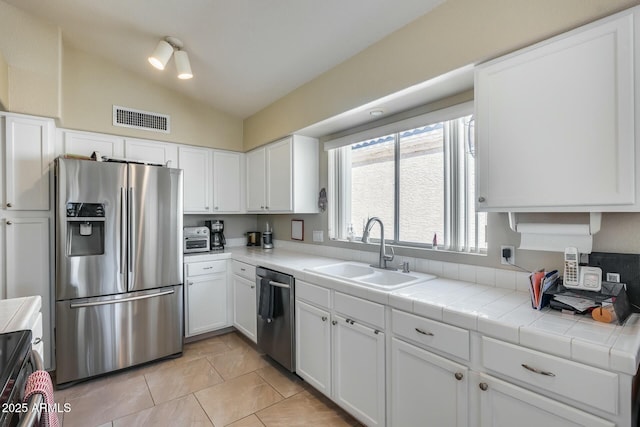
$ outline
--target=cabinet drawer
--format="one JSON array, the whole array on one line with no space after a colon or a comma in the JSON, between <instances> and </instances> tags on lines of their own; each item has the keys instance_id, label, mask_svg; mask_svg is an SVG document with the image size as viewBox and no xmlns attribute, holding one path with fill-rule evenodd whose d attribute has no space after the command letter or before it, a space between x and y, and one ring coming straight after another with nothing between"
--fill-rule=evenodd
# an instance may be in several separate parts
<instances>
[{"instance_id":1,"label":"cabinet drawer","mask_svg":"<svg viewBox=\"0 0 640 427\"><path fill-rule=\"evenodd\" d=\"M616 414L618 406L618 375L613 373L508 343L485 337L482 343L483 364L488 369L528 384L611 413Z\"/></svg>"},{"instance_id":2,"label":"cabinet drawer","mask_svg":"<svg viewBox=\"0 0 640 427\"><path fill-rule=\"evenodd\" d=\"M246 278L250 280L255 280L255 270L256 270L255 266L245 263L239 261L233 260L232 264L232 268L233 274Z\"/></svg>"},{"instance_id":3,"label":"cabinet drawer","mask_svg":"<svg viewBox=\"0 0 640 427\"><path fill-rule=\"evenodd\" d=\"M469 331L453 326L393 309L392 312L392 332L398 336L434 349L442 351L465 360L469 360L470 349L469 338Z\"/></svg>"},{"instance_id":4,"label":"cabinet drawer","mask_svg":"<svg viewBox=\"0 0 640 427\"><path fill-rule=\"evenodd\" d=\"M330 308L330 291L331 290L301 281L295 281L295 292L296 298L298 298L324 308Z\"/></svg>"},{"instance_id":5,"label":"cabinet drawer","mask_svg":"<svg viewBox=\"0 0 640 427\"><path fill-rule=\"evenodd\" d=\"M187 266L187 276L194 276L210 274L222 272L226 272L226 261L221 260L219 261L210 261L190 263L186 264Z\"/></svg>"},{"instance_id":6,"label":"cabinet drawer","mask_svg":"<svg viewBox=\"0 0 640 427\"><path fill-rule=\"evenodd\" d=\"M334 307L335 311L344 315L348 318L351 318L365 322L377 327L384 329L385 325L384 306L380 304L368 301L362 299L337 292L335 292L334 299Z\"/></svg>"}]
</instances>

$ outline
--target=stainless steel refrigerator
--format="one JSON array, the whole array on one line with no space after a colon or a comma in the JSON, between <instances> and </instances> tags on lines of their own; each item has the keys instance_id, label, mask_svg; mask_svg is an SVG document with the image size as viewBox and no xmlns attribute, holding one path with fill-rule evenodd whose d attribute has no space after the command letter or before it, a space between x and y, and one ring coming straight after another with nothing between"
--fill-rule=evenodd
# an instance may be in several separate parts
<instances>
[{"instance_id":1,"label":"stainless steel refrigerator","mask_svg":"<svg viewBox=\"0 0 640 427\"><path fill-rule=\"evenodd\" d=\"M56 280L55 326L56 380L58 384L70 382L124 368L182 352L183 328L183 264L182 245L183 213L183 170L132 163L104 162L58 158L56 164Z\"/></svg>"}]
</instances>

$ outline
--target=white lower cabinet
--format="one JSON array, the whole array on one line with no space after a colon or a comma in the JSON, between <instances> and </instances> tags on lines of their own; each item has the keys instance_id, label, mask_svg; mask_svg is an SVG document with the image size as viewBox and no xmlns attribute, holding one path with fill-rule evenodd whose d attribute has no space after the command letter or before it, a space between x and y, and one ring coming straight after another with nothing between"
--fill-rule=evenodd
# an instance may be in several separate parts
<instances>
[{"instance_id":1,"label":"white lower cabinet","mask_svg":"<svg viewBox=\"0 0 640 427\"><path fill-rule=\"evenodd\" d=\"M615 423L605 420L536 393L531 392L519 387L481 373L479 382L480 400L480 427L510 427L516 425L520 427L568 427L572 426L613 427Z\"/></svg>"},{"instance_id":2,"label":"white lower cabinet","mask_svg":"<svg viewBox=\"0 0 640 427\"><path fill-rule=\"evenodd\" d=\"M329 397L331 396L331 336L330 313L299 300L296 300L295 310L296 332L296 372L316 389Z\"/></svg>"},{"instance_id":3,"label":"white lower cabinet","mask_svg":"<svg viewBox=\"0 0 640 427\"><path fill-rule=\"evenodd\" d=\"M233 325L253 342L257 342L257 314L256 291L256 285L255 281L235 275L232 279L234 310L234 314Z\"/></svg>"},{"instance_id":4,"label":"white lower cabinet","mask_svg":"<svg viewBox=\"0 0 640 427\"><path fill-rule=\"evenodd\" d=\"M357 320L349 319L334 314L332 321L333 329L333 398L342 407L368 426L385 426L385 341L383 332L361 324Z\"/></svg>"},{"instance_id":5,"label":"white lower cabinet","mask_svg":"<svg viewBox=\"0 0 640 427\"><path fill-rule=\"evenodd\" d=\"M216 261L208 261L185 263L185 336L189 337L223 328L228 326L227 305L227 260L218 260Z\"/></svg>"},{"instance_id":6,"label":"white lower cabinet","mask_svg":"<svg viewBox=\"0 0 640 427\"><path fill-rule=\"evenodd\" d=\"M385 426L385 359L385 337L383 325L376 325L376 315L369 317L378 308L384 310L382 305L328 290L324 288L301 281L296 281L296 373L315 388L330 398L352 415L367 426ZM353 304L353 315L344 312L342 308L347 301ZM333 300L337 302L334 310L330 310Z\"/></svg>"},{"instance_id":7,"label":"white lower cabinet","mask_svg":"<svg viewBox=\"0 0 640 427\"><path fill-rule=\"evenodd\" d=\"M391 388L390 395L391 403L390 426L410 426L431 425L436 426L463 427L468 425L469 407L468 400L468 368L396 338L392 338L391 351Z\"/></svg>"}]
</instances>

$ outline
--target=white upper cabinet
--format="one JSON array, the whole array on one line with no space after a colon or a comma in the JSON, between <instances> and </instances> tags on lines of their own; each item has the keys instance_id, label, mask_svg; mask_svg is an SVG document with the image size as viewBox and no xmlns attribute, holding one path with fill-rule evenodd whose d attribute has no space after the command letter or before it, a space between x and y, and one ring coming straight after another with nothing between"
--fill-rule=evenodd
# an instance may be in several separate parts
<instances>
[{"instance_id":1,"label":"white upper cabinet","mask_svg":"<svg viewBox=\"0 0 640 427\"><path fill-rule=\"evenodd\" d=\"M53 120L12 114L3 116L5 148L4 156L5 176L5 208L12 210L49 210L49 168L53 159L54 149L54 136L55 128Z\"/></svg>"},{"instance_id":2,"label":"white upper cabinet","mask_svg":"<svg viewBox=\"0 0 640 427\"><path fill-rule=\"evenodd\" d=\"M125 141L125 156L127 159L147 162L165 165L169 162L168 166L175 168L178 164L178 145L174 144L148 140L130 139L126 138Z\"/></svg>"},{"instance_id":3,"label":"white upper cabinet","mask_svg":"<svg viewBox=\"0 0 640 427\"><path fill-rule=\"evenodd\" d=\"M640 149L635 149L638 136L634 132L636 119L635 106L640 100L639 46L640 26L640 8L634 8L590 24L479 66L475 74L477 157L477 209L484 211L640 211L640 183L636 183L636 170L640 170Z\"/></svg>"},{"instance_id":4,"label":"white upper cabinet","mask_svg":"<svg viewBox=\"0 0 640 427\"><path fill-rule=\"evenodd\" d=\"M184 183L184 213L209 213L211 206L211 183L210 150L203 148L180 146L178 149L178 163L177 167L183 169Z\"/></svg>"},{"instance_id":5,"label":"white upper cabinet","mask_svg":"<svg viewBox=\"0 0 640 427\"><path fill-rule=\"evenodd\" d=\"M124 157L124 141L122 137L110 135L94 133L65 130L60 130L60 137L62 145L60 150L60 154L73 154L87 156L91 156L94 152L98 152L102 156L118 158Z\"/></svg>"},{"instance_id":6,"label":"white upper cabinet","mask_svg":"<svg viewBox=\"0 0 640 427\"><path fill-rule=\"evenodd\" d=\"M266 148L260 148L249 152L246 155L247 184L246 189L246 205L247 211L256 212L264 212L266 203Z\"/></svg>"},{"instance_id":7,"label":"white upper cabinet","mask_svg":"<svg viewBox=\"0 0 640 427\"><path fill-rule=\"evenodd\" d=\"M238 213L242 212L243 179L242 168L243 163L242 154L234 152L214 151L213 156L213 213Z\"/></svg>"},{"instance_id":8,"label":"white upper cabinet","mask_svg":"<svg viewBox=\"0 0 640 427\"><path fill-rule=\"evenodd\" d=\"M316 139L297 135L293 135L247 153L247 211L269 213L318 213L317 198L319 190L319 166L318 143Z\"/></svg>"}]
</instances>

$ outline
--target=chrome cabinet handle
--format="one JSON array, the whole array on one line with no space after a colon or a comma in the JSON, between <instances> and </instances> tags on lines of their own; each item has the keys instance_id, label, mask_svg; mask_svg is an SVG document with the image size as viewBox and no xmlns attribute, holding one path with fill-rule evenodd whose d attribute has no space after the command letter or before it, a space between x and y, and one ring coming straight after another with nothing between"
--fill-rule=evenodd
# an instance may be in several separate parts
<instances>
[{"instance_id":1,"label":"chrome cabinet handle","mask_svg":"<svg viewBox=\"0 0 640 427\"><path fill-rule=\"evenodd\" d=\"M203 270L208 270L214 268L211 266L207 266L209 267L203 267Z\"/></svg>"},{"instance_id":2,"label":"chrome cabinet handle","mask_svg":"<svg viewBox=\"0 0 640 427\"><path fill-rule=\"evenodd\" d=\"M244 272L247 270L244 268L239 269Z\"/></svg>"},{"instance_id":3,"label":"chrome cabinet handle","mask_svg":"<svg viewBox=\"0 0 640 427\"><path fill-rule=\"evenodd\" d=\"M209 210L209 206L205 206L205 210Z\"/></svg>"},{"instance_id":4,"label":"chrome cabinet handle","mask_svg":"<svg viewBox=\"0 0 640 427\"><path fill-rule=\"evenodd\" d=\"M217 206L215 206L214 209L217 210L220 208Z\"/></svg>"},{"instance_id":5,"label":"chrome cabinet handle","mask_svg":"<svg viewBox=\"0 0 640 427\"><path fill-rule=\"evenodd\" d=\"M326 316L322 316L321 318L323 322L327 320L327 317Z\"/></svg>"},{"instance_id":6,"label":"chrome cabinet handle","mask_svg":"<svg viewBox=\"0 0 640 427\"><path fill-rule=\"evenodd\" d=\"M336 325L337 325L338 322L334 320L330 323L333 323L331 324L335 326Z\"/></svg>"},{"instance_id":7,"label":"chrome cabinet handle","mask_svg":"<svg viewBox=\"0 0 640 427\"><path fill-rule=\"evenodd\" d=\"M434 336L434 334L430 332L426 332L423 330L419 328L415 328L415 331L423 335L430 336Z\"/></svg>"},{"instance_id":8,"label":"chrome cabinet handle","mask_svg":"<svg viewBox=\"0 0 640 427\"><path fill-rule=\"evenodd\" d=\"M188 284L189 286L193 286L194 282L189 282Z\"/></svg>"},{"instance_id":9,"label":"chrome cabinet handle","mask_svg":"<svg viewBox=\"0 0 640 427\"><path fill-rule=\"evenodd\" d=\"M478 202L483 203L486 201L486 198L482 196L481 196L479 197L478 198Z\"/></svg>"},{"instance_id":10,"label":"chrome cabinet handle","mask_svg":"<svg viewBox=\"0 0 640 427\"><path fill-rule=\"evenodd\" d=\"M12 206L12 203L8 203L5 205L9 208L13 207Z\"/></svg>"},{"instance_id":11,"label":"chrome cabinet handle","mask_svg":"<svg viewBox=\"0 0 640 427\"><path fill-rule=\"evenodd\" d=\"M267 206L265 206L265 209L267 210L270 208Z\"/></svg>"},{"instance_id":12,"label":"chrome cabinet handle","mask_svg":"<svg viewBox=\"0 0 640 427\"><path fill-rule=\"evenodd\" d=\"M7 225L12 225L12 221L8 220L6 222Z\"/></svg>"},{"instance_id":13,"label":"chrome cabinet handle","mask_svg":"<svg viewBox=\"0 0 640 427\"><path fill-rule=\"evenodd\" d=\"M378 335L381 331L380 331L376 329L375 331L374 329L374 334Z\"/></svg>"},{"instance_id":14,"label":"chrome cabinet handle","mask_svg":"<svg viewBox=\"0 0 640 427\"><path fill-rule=\"evenodd\" d=\"M548 371L544 371L530 366L526 364L521 364L522 367L532 372L542 375L551 377L555 377L556 375L553 373Z\"/></svg>"},{"instance_id":15,"label":"chrome cabinet handle","mask_svg":"<svg viewBox=\"0 0 640 427\"><path fill-rule=\"evenodd\" d=\"M255 285L251 285L251 289L254 289L256 286Z\"/></svg>"},{"instance_id":16,"label":"chrome cabinet handle","mask_svg":"<svg viewBox=\"0 0 640 427\"><path fill-rule=\"evenodd\" d=\"M355 324L355 321L354 321L350 319L345 319L346 323L353 325Z\"/></svg>"},{"instance_id":17,"label":"chrome cabinet handle","mask_svg":"<svg viewBox=\"0 0 640 427\"><path fill-rule=\"evenodd\" d=\"M488 388L488 384L483 382L479 384L479 388L483 391L486 391Z\"/></svg>"},{"instance_id":18,"label":"chrome cabinet handle","mask_svg":"<svg viewBox=\"0 0 640 427\"><path fill-rule=\"evenodd\" d=\"M37 337L32 344L33 345L37 345L42 342L42 338L41 337Z\"/></svg>"},{"instance_id":19,"label":"chrome cabinet handle","mask_svg":"<svg viewBox=\"0 0 640 427\"><path fill-rule=\"evenodd\" d=\"M459 381L463 379L463 377L464 377L462 373L458 372L457 371L454 375L455 379Z\"/></svg>"}]
</instances>

